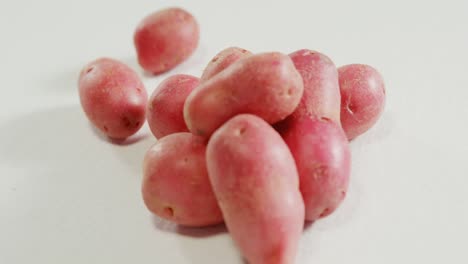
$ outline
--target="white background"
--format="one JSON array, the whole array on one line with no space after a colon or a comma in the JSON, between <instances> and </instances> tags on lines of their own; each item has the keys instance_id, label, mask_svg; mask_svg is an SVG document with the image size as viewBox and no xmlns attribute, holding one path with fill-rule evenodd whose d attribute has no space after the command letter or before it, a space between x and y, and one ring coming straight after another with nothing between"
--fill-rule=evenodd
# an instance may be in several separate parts
<instances>
[{"instance_id":1,"label":"white background","mask_svg":"<svg viewBox=\"0 0 468 264\"><path fill-rule=\"evenodd\" d=\"M349 195L337 212L307 228L303 236L297 263L337 264L346 263L467 263L468 229L468 65L468 1L342 1L90 1L0 1L0 264L53 263L149 263L166 264L210 263L239 264L242 260L224 228L190 229L176 227L151 216L144 207L140 194L141 162L145 151L154 141L146 127L126 144L113 145L92 129L81 110L76 85L78 73L84 64L100 56L109 56L124 61L141 74L150 94L163 78L175 73L200 74L206 63L221 49L234 45L257 52L276 50L288 53L301 48L315 49L329 55L337 65L360 62L375 66L384 76L387 87L387 106L379 124L352 143L353 168ZM158 77L145 76L136 62L132 39L133 30L142 17L155 10L172 5L183 6L196 16L201 26L201 40L199 48L189 60L169 73Z\"/></svg>"}]
</instances>

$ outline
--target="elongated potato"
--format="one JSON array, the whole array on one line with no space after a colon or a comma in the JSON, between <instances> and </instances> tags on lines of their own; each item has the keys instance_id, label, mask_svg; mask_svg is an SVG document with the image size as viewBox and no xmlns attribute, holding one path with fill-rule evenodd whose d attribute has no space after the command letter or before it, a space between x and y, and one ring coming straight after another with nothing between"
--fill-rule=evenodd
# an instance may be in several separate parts
<instances>
[{"instance_id":1,"label":"elongated potato","mask_svg":"<svg viewBox=\"0 0 468 264\"><path fill-rule=\"evenodd\" d=\"M330 214L337 208L344 198L347 191L350 173L350 152L347 139L342 129L337 123L325 119L315 119L308 117L304 117L292 120L282 132L282 136L289 147L295 159L300 179L300 188L305 204L305 216L306 220L312 221Z\"/></svg>"},{"instance_id":2,"label":"elongated potato","mask_svg":"<svg viewBox=\"0 0 468 264\"><path fill-rule=\"evenodd\" d=\"M169 220L181 225L201 227L221 223L222 221L222 215L210 184L207 171L205 155L206 149L206 142L201 138L188 133L175 133L162 138L153 146L147 151L144 161L144 174L142 188L143 199L148 209L155 214L161 217Z\"/></svg>"},{"instance_id":3,"label":"elongated potato","mask_svg":"<svg viewBox=\"0 0 468 264\"><path fill-rule=\"evenodd\" d=\"M210 180L224 216L225 222L235 242L250 264L293 264L295 258L299 239L303 229L304 219L304 204L299 189L297 170L291 153L279 134L265 121L253 115L243 114L231 119L215 132L208 143L207 152L207 161Z\"/></svg>"},{"instance_id":4,"label":"elongated potato","mask_svg":"<svg viewBox=\"0 0 468 264\"><path fill-rule=\"evenodd\" d=\"M170 70L188 58L195 50L198 45L199 39L199 27L197 21L190 13L183 9L182 8L167 8L151 14L144 18L137 27L134 34L134 43L138 57L138 61L142 68L149 72L156 74Z\"/></svg>"},{"instance_id":5,"label":"elongated potato","mask_svg":"<svg viewBox=\"0 0 468 264\"><path fill-rule=\"evenodd\" d=\"M192 92L187 99L184 108L184 117L189 130L195 134L208 137L227 120L240 113L248 113L257 115L270 123L274 123L283 119L293 112L300 100L303 90L302 80L289 57L280 53L273 52L253 55L238 61L206 82L201 83L199 87Z\"/></svg>"},{"instance_id":6,"label":"elongated potato","mask_svg":"<svg viewBox=\"0 0 468 264\"><path fill-rule=\"evenodd\" d=\"M216 55L210 62L205 69L200 80L202 82L207 80L222 71L235 62L241 59L252 55L252 53L244 49L236 47L230 47L223 50Z\"/></svg>"},{"instance_id":7,"label":"elongated potato","mask_svg":"<svg viewBox=\"0 0 468 264\"><path fill-rule=\"evenodd\" d=\"M310 116L316 118L320 118L324 117L333 120L339 124L340 120L340 93L337 69L333 62L325 55L315 51L303 49L290 54L290 56L296 68L301 75L304 83L304 92L298 107L291 116L297 118L305 116Z\"/></svg>"},{"instance_id":8,"label":"elongated potato","mask_svg":"<svg viewBox=\"0 0 468 264\"><path fill-rule=\"evenodd\" d=\"M89 63L84 67L80 74L78 83L80 100L83 110L93 125L109 137L117 139L122 139L130 136L137 132L144 123L146 110L147 94L144 86L137 74L131 68L119 61L108 58L101 58Z\"/></svg>"},{"instance_id":9,"label":"elongated potato","mask_svg":"<svg viewBox=\"0 0 468 264\"><path fill-rule=\"evenodd\" d=\"M351 140L367 131L377 122L383 111L385 104L385 87L383 79L379 72L375 69L368 65L360 64L352 64L338 68L341 94L341 123L349 140Z\"/></svg>"},{"instance_id":10,"label":"elongated potato","mask_svg":"<svg viewBox=\"0 0 468 264\"><path fill-rule=\"evenodd\" d=\"M188 75L179 74L170 77L163 81L153 93L148 103L147 118L150 129L156 138L160 138L167 135L178 132L188 132L188 129L185 123L183 115L183 109L186 98L199 83L199 79L196 77Z\"/></svg>"}]
</instances>

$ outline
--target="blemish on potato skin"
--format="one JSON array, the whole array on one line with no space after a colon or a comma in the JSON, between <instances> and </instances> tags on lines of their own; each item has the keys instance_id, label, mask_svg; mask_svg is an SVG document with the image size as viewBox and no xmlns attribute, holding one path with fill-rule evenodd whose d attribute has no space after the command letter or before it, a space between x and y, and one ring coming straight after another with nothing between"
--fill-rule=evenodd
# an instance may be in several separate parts
<instances>
[{"instance_id":1,"label":"blemish on potato skin","mask_svg":"<svg viewBox=\"0 0 468 264\"><path fill-rule=\"evenodd\" d=\"M301 52L301 56L307 56L315 54L315 52L310 50L304 50Z\"/></svg>"},{"instance_id":2,"label":"blemish on potato skin","mask_svg":"<svg viewBox=\"0 0 468 264\"><path fill-rule=\"evenodd\" d=\"M286 90L282 90L278 95L278 96L283 97L290 97L294 96L294 90L295 88L293 87L291 87Z\"/></svg>"},{"instance_id":3,"label":"blemish on potato skin","mask_svg":"<svg viewBox=\"0 0 468 264\"><path fill-rule=\"evenodd\" d=\"M198 129L196 129L196 134L199 136L205 136L205 134L206 134L204 130Z\"/></svg>"},{"instance_id":4,"label":"blemish on potato skin","mask_svg":"<svg viewBox=\"0 0 468 264\"><path fill-rule=\"evenodd\" d=\"M315 180L320 180L322 178L327 176L328 172L328 168L326 166L320 165L321 166L317 166L313 171L312 175Z\"/></svg>"},{"instance_id":5,"label":"blemish on potato skin","mask_svg":"<svg viewBox=\"0 0 468 264\"><path fill-rule=\"evenodd\" d=\"M319 216L319 217L323 217L329 214L330 209L329 208L325 208Z\"/></svg>"},{"instance_id":6,"label":"blemish on potato skin","mask_svg":"<svg viewBox=\"0 0 468 264\"><path fill-rule=\"evenodd\" d=\"M86 74L87 74L94 70L94 66L91 67L86 70Z\"/></svg>"},{"instance_id":7,"label":"blemish on potato skin","mask_svg":"<svg viewBox=\"0 0 468 264\"><path fill-rule=\"evenodd\" d=\"M346 196L346 191L341 191L341 193L342 201Z\"/></svg>"},{"instance_id":8,"label":"blemish on potato skin","mask_svg":"<svg viewBox=\"0 0 468 264\"><path fill-rule=\"evenodd\" d=\"M246 127L243 127L239 128L236 132L236 133L238 136L242 136L244 133L245 135L245 133L247 129Z\"/></svg>"},{"instance_id":9,"label":"blemish on potato skin","mask_svg":"<svg viewBox=\"0 0 468 264\"><path fill-rule=\"evenodd\" d=\"M165 207L164 207L163 211L163 215L167 217L168 218L173 218L174 216L174 209L172 207L168 206L167 206Z\"/></svg>"},{"instance_id":10,"label":"blemish on potato skin","mask_svg":"<svg viewBox=\"0 0 468 264\"><path fill-rule=\"evenodd\" d=\"M184 84L184 83L192 81L192 79L190 78L180 78L176 81L180 84Z\"/></svg>"},{"instance_id":11,"label":"blemish on potato skin","mask_svg":"<svg viewBox=\"0 0 468 264\"><path fill-rule=\"evenodd\" d=\"M122 117L122 124L127 128L129 128L131 125L131 123L128 117Z\"/></svg>"},{"instance_id":12,"label":"blemish on potato skin","mask_svg":"<svg viewBox=\"0 0 468 264\"><path fill-rule=\"evenodd\" d=\"M346 111L350 113L352 116L354 113L354 107L351 102L350 99L346 104Z\"/></svg>"}]
</instances>

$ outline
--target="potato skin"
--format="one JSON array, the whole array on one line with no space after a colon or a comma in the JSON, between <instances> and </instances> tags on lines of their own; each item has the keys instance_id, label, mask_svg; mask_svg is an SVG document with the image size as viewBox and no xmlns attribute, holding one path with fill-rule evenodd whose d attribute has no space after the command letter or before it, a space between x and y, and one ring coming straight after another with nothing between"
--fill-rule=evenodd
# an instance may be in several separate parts
<instances>
[{"instance_id":1,"label":"potato skin","mask_svg":"<svg viewBox=\"0 0 468 264\"><path fill-rule=\"evenodd\" d=\"M185 123L183 115L183 109L186 98L199 83L199 78L190 75L178 74L170 77L161 82L154 92L152 94L148 103L147 116L147 120L150 128L155 137L158 139L167 135L178 132L187 132L189 131Z\"/></svg>"},{"instance_id":2,"label":"potato skin","mask_svg":"<svg viewBox=\"0 0 468 264\"><path fill-rule=\"evenodd\" d=\"M297 172L294 160L288 148L280 136L270 125L260 118L250 114L242 114L231 119L215 132L209 141L207 149L207 161L210 180L219 203L228 229L237 245L250 264L294 264L298 243L303 229L304 219L304 205L300 192Z\"/></svg>"},{"instance_id":3,"label":"potato skin","mask_svg":"<svg viewBox=\"0 0 468 264\"><path fill-rule=\"evenodd\" d=\"M144 86L137 74L131 68L119 61L108 58L101 58L91 62L83 68L79 76L78 85L80 100L83 110L93 125L109 137L117 139L123 139L132 135L138 131L144 123L147 98L147 94Z\"/></svg>"},{"instance_id":4,"label":"potato skin","mask_svg":"<svg viewBox=\"0 0 468 264\"><path fill-rule=\"evenodd\" d=\"M316 118L320 118L325 117L335 121L339 124L340 120L340 93L337 70L335 65L330 58L323 54L311 50L303 49L292 53L289 55L294 63L295 67L301 75L304 83L304 92L299 105L292 115L295 118L306 116L310 116Z\"/></svg>"},{"instance_id":5,"label":"potato skin","mask_svg":"<svg viewBox=\"0 0 468 264\"><path fill-rule=\"evenodd\" d=\"M385 106L385 87L383 79L379 72L371 66L362 64L352 64L343 66L338 69L341 95L341 123L349 140L351 140L367 131L377 122L383 111Z\"/></svg>"},{"instance_id":6,"label":"potato skin","mask_svg":"<svg viewBox=\"0 0 468 264\"><path fill-rule=\"evenodd\" d=\"M205 81L222 71L235 62L241 59L253 55L250 51L237 47L230 47L221 51L209 62L204 71L200 79L201 82Z\"/></svg>"},{"instance_id":7,"label":"potato skin","mask_svg":"<svg viewBox=\"0 0 468 264\"><path fill-rule=\"evenodd\" d=\"M156 74L170 70L188 58L194 52L198 45L199 39L199 27L197 22L193 16L185 10L173 7L161 10L151 14L144 18L137 27L134 34L134 43L138 57L139 64L147 71Z\"/></svg>"},{"instance_id":8,"label":"potato skin","mask_svg":"<svg viewBox=\"0 0 468 264\"><path fill-rule=\"evenodd\" d=\"M174 222L181 225L199 227L212 225L222 223L222 215L210 184L207 171L205 155L206 151L206 142L201 138L185 132L168 135L161 139L149 149L145 156L143 168L144 174L142 188L142 194L145 204L149 210L160 217Z\"/></svg>"},{"instance_id":9,"label":"potato skin","mask_svg":"<svg viewBox=\"0 0 468 264\"><path fill-rule=\"evenodd\" d=\"M201 83L199 87L192 92L187 99L184 108L184 118L189 129L192 133L202 136L208 137L226 121L238 114L247 113L258 115L269 123L274 123L283 119L293 112L300 100L303 90L302 78L295 68L290 58L284 54L273 52L253 55L238 61L206 82Z\"/></svg>"},{"instance_id":10,"label":"potato skin","mask_svg":"<svg viewBox=\"0 0 468 264\"><path fill-rule=\"evenodd\" d=\"M330 214L337 208L344 198L346 194L348 186L350 173L350 153L348 141L341 127L336 123L330 120L324 119L316 119L308 117L295 119L284 127L282 133L283 138L293 155L298 169L300 181L300 188L305 204L305 216L306 220L312 221Z\"/></svg>"}]
</instances>

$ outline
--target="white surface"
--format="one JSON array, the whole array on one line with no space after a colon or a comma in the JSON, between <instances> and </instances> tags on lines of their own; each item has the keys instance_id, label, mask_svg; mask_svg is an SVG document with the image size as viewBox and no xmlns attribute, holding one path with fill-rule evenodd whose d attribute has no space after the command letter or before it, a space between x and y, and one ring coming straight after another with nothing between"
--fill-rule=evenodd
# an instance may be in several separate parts
<instances>
[{"instance_id":1,"label":"white surface","mask_svg":"<svg viewBox=\"0 0 468 264\"><path fill-rule=\"evenodd\" d=\"M135 60L132 38L133 29L143 16L162 7L179 4L194 13L201 25L201 44L195 55L170 73L186 73L198 75L212 56L224 47L236 45L256 52L274 50L290 52L300 48L316 49L332 57L337 65L359 62L373 65L383 73L387 85L388 103L382 119L372 130L352 143L353 169L349 195L340 209L333 215L312 225L304 233L297 263L339 264L344 263L467 263L468 205L466 194L468 190L468 86L468 1L369 1L287 1L135 1L1 1L0 6L0 71L1 75L0 116L0 264L48 263L169 263L173 264L208 263L238 264L243 262L223 227L200 230L181 229L155 219L144 208L140 195L141 161L145 151L154 141L145 127L137 136L144 139L128 145L111 145L91 129L79 105L76 82L78 72L85 63L99 56L109 56L123 60L142 73ZM167 74L159 77L143 77L150 93Z\"/></svg>"}]
</instances>

